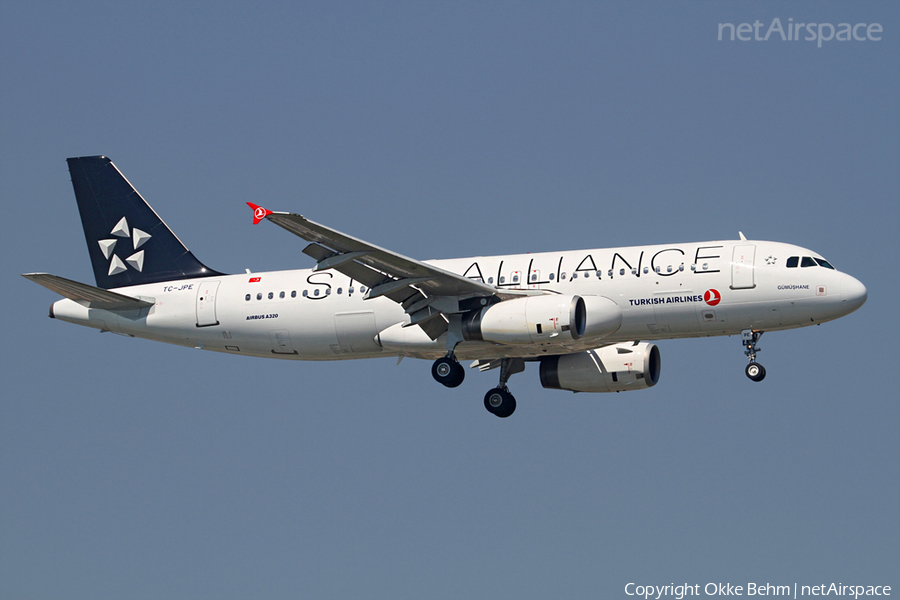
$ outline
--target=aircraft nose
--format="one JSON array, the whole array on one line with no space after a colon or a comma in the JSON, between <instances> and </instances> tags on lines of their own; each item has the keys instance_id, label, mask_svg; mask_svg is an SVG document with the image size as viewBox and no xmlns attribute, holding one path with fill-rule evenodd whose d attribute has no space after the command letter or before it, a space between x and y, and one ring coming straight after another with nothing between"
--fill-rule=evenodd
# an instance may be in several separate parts
<instances>
[{"instance_id":1,"label":"aircraft nose","mask_svg":"<svg viewBox=\"0 0 900 600\"><path fill-rule=\"evenodd\" d=\"M848 313L856 310L864 304L867 298L867 289L860 281L849 275L844 275L841 281L841 296L843 306L847 308Z\"/></svg>"}]
</instances>

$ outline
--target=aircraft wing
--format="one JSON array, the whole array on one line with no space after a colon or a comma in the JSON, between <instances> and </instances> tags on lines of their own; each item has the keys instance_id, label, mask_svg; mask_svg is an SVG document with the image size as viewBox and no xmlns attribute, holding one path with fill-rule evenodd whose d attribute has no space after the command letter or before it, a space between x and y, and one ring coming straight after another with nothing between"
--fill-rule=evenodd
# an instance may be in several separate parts
<instances>
[{"instance_id":1,"label":"aircraft wing","mask_svg":"<svg viewBox=\"0 0 900 600\"><path fill-rule=\"evenodd\" d=\"M89 308L101 309L114 311L121 310L136 310L152 306L155 303L121 294L46 273L29 273L22 276L67 298L85 305Z\"/></svg>"},{"instance_id":2,"label":"aircraft wing","mask_svg":"<svg viewBox=\"0 0 900 600\"><path fill-rule=\"evenodd\" d=\"M367 286L366 299L384 296L402 305L411 318L409 325L418 324L434 340L447 329L446 321L440 315L460 312L459 303L468 299L496 296L501 299L543 293L535 290L501 290L486 284L374 245L312 221L298 214L272 211L248 202L254 213L254 224L266 219L311 243L302 252L317 260L316 271L333 269Z\"/></svg>"}]
</instances>

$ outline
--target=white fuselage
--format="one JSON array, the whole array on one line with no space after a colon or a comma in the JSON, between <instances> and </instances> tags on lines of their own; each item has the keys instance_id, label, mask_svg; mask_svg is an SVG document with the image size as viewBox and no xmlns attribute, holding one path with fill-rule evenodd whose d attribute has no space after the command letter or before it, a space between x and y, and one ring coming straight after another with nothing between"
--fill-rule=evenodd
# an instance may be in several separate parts
<instances>
[{"instance_id":1,"label":"white fuselage","mask_svg":"<svg viewBox=\"0 0 900 600\"><path fill-rule=\"evenodd\" d=\"M621 328L601 340L587 338L565 344L503 345L487 342L461 342L455 352L462 359L540 356L573 352L626 341L729 335L745 330L768 331L795 328L832 320L856 310L865 300L866 289L854 277L821 265L787 267L789 257L817 257L817 253L795 246L776 242L724 241L425 261L500 289L535 289L570 295L605 297L615 302L623 312ZM400 355L434 359L447 353L445 334L432 342L419 327L399 327L410 320L402 307L384 296L367 300L360 284L333 270L316 272L306 269L192 279L119 288L112 291L154 302L150 308L128 312L91 309L67 298L54 303L51 314L56 318L103 330L170 343L241 355L306 360L328 360Z\"/></svg>"}]
</instances>

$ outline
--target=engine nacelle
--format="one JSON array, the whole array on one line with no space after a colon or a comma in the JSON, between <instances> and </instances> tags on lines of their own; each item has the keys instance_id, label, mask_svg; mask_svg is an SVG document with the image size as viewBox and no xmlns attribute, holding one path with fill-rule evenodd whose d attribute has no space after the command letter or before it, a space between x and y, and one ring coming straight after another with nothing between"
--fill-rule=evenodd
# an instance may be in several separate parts
<instances>
[{"instance_id":1,"label":"engine nacelle","mask_svg":"<svg viewBox=\"0 0 900 600\"><path fill-rule=\"evenodd\" d=\"M656 345L647 343L627 343L614 345L579 353L548 357L541 360L540 369L540 378L543 387L549 389L559 389L577 392L615 392L650 388L658 382L660 374L660 354Z\"/></svg>"},{"instance_id":2,"label":"engine nacelle","mask_svg":"<svg viewBox=\"0 0 900 600\"><path fill-rule=\"evenodd\" d=\"M585 332L587 320L585 301L579 296L549 295L530 296L500 302L465 316L463 324L464 339L468 341L489 341L502 344L530 344L573 341L581 338Z\"/></svg>"},{"instance_id":3,"label":"engine nacelle","mask_svg":"<svg viewBox=\"0 0 900 600\"><path fill-rule=\"evenodd\" d=\"M464 339L468 341L488 341L504 344L530 344L570 342L581 338L600 339L617 331L622 324L622 312L618 305L608 298L597 296L572 296L547 294L504 301L465 316L463 324Z\"/></svg>"}]
</instances>

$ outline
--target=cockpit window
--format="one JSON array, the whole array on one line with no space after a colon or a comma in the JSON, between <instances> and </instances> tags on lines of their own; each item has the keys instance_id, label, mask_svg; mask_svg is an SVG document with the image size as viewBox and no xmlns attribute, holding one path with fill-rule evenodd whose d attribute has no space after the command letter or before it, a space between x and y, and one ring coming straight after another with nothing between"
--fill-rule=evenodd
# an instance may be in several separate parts
<instances>
[{"instance_id":1,"label":"cockpit window","mask_svg":"<svg viewBox=\"0 0 900 600\"><path fill-rule=\"evenodd\" d=\"M815 258L815 260L818 264L820 266L828 269L835 270L833 266L825 260L820 258Z\"/></svg>"},{"instance_id":2,"label":"cockpit window","mask_svg":"<svg viewBox=\"0 0 900 600\"><path fill-rule=\"evenodd\" d=\"M805 256L805 257L792 256L787 259L786 264L786 268L795 268L799 266L804 267L812 267L819 266L833 270L835 270L833 266L824 259Z\"/></svg>"}]
</instances>

